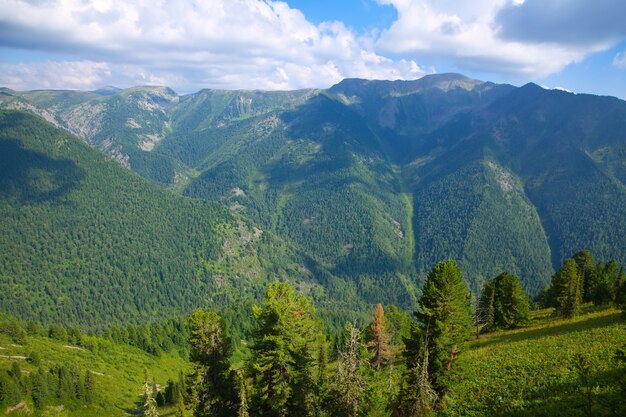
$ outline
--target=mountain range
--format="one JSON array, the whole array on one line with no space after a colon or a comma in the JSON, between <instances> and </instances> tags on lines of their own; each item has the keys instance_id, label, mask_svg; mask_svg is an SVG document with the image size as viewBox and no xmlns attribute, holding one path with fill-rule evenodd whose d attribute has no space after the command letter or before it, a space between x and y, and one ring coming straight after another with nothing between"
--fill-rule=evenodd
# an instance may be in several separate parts
<instances>
[{"instance_id":1,"label":"mountain range","mask_svg":"<svg viewBox=\"0 0 626 417\"><path fill-rule=\"evenodd\" d=\"M579 249L590 249L598 259L626 261L626 104L619 99L544 89L534 84L517 87L473 80L458 74L439 74L412 81L345 80L330 88L292 91L206 90L180 96L167 87L104 88L93 92L0 90L0 126L2 153L1 198L3 210L0 274L6 287L0 299L2 309L27 316L32 308L40 317L85 324L67 300L80 293L88 302L131 285L135 300L123 299L124 314L146 319L139 306L148 299L153 312L165 301L175 310L188 310L228 287L227 295L250 290L271 279L293 279L320 301L347 311L358 303L391 302L412 308L426 273L441 259L457 259L471 290L479 291L484 281L505 270L519 276L526 290L535 294L547 285L555 268ZM76 292L81 280L89 281L87 293ZM122 270L131 264L132 273L93 272ZM44 234L52 244L37 248ZM67 306L63 313L54 313L56 303ZM28 263L40 249L47 255ZM93 243L105 235L112 243ZM75 135L100 153L83 146ZM36 291L35 302L25 291ZM193 291L198 280L206 284Z\"/></svg>"}]
</instances>

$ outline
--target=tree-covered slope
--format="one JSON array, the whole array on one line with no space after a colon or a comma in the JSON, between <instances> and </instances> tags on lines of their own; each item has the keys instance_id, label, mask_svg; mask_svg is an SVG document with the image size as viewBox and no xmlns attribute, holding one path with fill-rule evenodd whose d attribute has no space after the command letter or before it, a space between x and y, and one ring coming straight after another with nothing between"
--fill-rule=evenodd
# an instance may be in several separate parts
<instances>
[{"instance_id":1,"label":"tree-covered slope","mask_svg":"<svg viewBox=\"0 0 626 417\"><path fill-rule=\"evenodd\" d=\"M474 291L484 280L507 270L519 275L525 288L534 292L546 285L554 268L580 248L589 248L601 259L626 260L626 208L626 102L614 98L572 94L528 85L521 88L478 81L456 74L436 74L412 81L345 80L329 89L282 92L205 90L181 97L166 88L144 87L102 94L74 92L28 92L2 91L0 106L31 110L75 133L141 175L191 197L218 202L255 221L266 231L276 234L316 266L305 266L319 281L339 283L358 298L373 302L381 300L372 283L385 282L383 300L409 305L427 270L444 258L459 260Z\"/></svg>"},{"instance_id":2,"label":"tree-covered slope","mask_svg":"<svg viewBox=\"0 0 626 417\"><path fill-rule=\"evenodd\" d=\"M292 250L218 204L183 197L157 186L122 168L74 137L27 113L2 110L0 119L0 307L22 318L99 328L106 324L143 321L187 311L195 307L229 302L243 293L254 293L254 288L271 274L275 276L287 275L303 280L307 274L287 274L286 270L298 267L291 262ZM268 242L263 257L258 252L261 241Z\"/></svg>"}]
</instances>

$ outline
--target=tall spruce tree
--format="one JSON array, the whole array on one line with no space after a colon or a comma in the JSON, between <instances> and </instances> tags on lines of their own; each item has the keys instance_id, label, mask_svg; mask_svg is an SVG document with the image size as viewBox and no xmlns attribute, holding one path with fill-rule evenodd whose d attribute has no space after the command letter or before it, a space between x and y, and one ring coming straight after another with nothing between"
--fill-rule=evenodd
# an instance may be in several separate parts
<instances>
[{"instance_id":1,"label":"tall spruce tree","mask_svg":"<svg viewBox=\"0 0 626 417\"><path fill-rule=\"evenodd\" d=\"M412 334L419 339L410 342L418 347L414 352L422 352L419 347L423 340L428 342L428 369L434 389L440 394L445 391L446 383L446 374L451 368L464 343L468 338L472 327L470 303L467 288L463 280L462 273L454 261L448 260L437 264L428 275L419 304L419 307L415 314L421 331Z\"/></svg>"},{"instance_id":2,"label":"tall spruce tree","mask_svg":"<svg viewBox=\"0 0 626 417\"><path fill-rule=\"evenodd\" d=\"M550 291L553 298L553 304L559 314L565 317L571 317L577 313L582 302L581 286L581 282L577 265L575 260L570 258L566 260L560 269L553 277Z\"/></svg>"},{"instance_id":3,"label":"tall spruce tree","mask_svg":"<svg viewBox=\"0 0 626 417\"><path fill-rule=\"evenodd\" d=\"M429 372L429 358L428 341L425 334L421 328L416 324L411 328L411 336L405 340L405 348L403 355L406 361L406 366L403 376L398 398L390 404L393 417L427 417L432 414L439 397L432 384L432 379Z\"/></svg>"},{"instance_id":4,"label":"tall spruce tree","mask_svg":"<svg viewBox=\"0 0 626 417\"><path fill-rule=\"evenodd\" d=\"M317 414L316 387L316 375L318 344L322 336L321 325L315 315L315 311L309 300L304 297L296 295L295 290L290 285L283 283L273 283L268 286L265 297L265 303L260 307L255 307L253 311L257 323L249 366L253 381L253 395L250 415L283 417L290 416L311 416Z\"/></svg>"},{"instance_id":5,"label":"tall spruce tree","mask_svg":"<svg viewBox=\"0 0 626 417\"><path fill-rule=\"evenodd\" d=\"M197 383L194 391L195 417L225 417L237 415L239 401L235 373L230 368L229 357L231 353L232 345L227 335L224 322L218 314L212 311L196 310L192 315L190 320L191 328L190 346L191 346L190 358L194 365L194 373Z\"/></svg>"},{"instance_id":6,"label":"tall spruce tree","mask_svg":"<svg viewBox=\"0 0 626 417\"><path fill-rule=\"evenodd\" d=\"M609 303L615 300L616 294L616 283L619 279L620 272L620 268L615 260L612 260L605 264L601 262L596 266L595 271L594 278L590 285L590 300L596 305L601 305Z\"/></svg>"},{"instance_id":7,"label":"tall spruce tree","mask_svg":"<svg viewBox=\"0 0 626 417\"><path fill-rule=\"evenodd\" d=\"M580 286L581 290L582 300L585 302L592 301L592 287L596 270L596 267L593 256L589 250L581 250L574 255L573 258L576 262L581 282Z\"/></svg>"},{"instance_id":8,"label":"tall spruce tree","mask_svg":"<svg viewBox=\"0 0 626 417\"><path fill-rule=\"evenodd\" d=\"M528 297L525 293L518 278L506 272L504 272L493 279L493 326L495 327L508 329L518 327L527 321L530 309L530 302Z\"/></svg>"}]
</instances>

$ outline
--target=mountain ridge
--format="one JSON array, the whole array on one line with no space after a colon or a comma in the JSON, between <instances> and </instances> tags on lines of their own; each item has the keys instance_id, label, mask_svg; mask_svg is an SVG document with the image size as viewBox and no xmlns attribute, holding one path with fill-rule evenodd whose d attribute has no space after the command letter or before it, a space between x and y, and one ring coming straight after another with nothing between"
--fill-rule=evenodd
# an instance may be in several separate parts
<instances>
[{"instance_id":1,"label":"mountain ridge","mask_svg":"<svg viewBox=\"0 0 626 417\"><path fill-rule=\"evenodd\" d=\"M624 221L626 162L626 103L620 99L547 90L531 82L521 87L474 80L459 74L436 74L410 81L346 79L328 89L267 92L256 90L204 90L166 100L138 88L103 97L75 94L53 106L36 107L37 103L50 104L59 94L19 93L14 100L45 114L62 126L71 122L74 132L130 169L155 182L192 197L220 202L284 238L337 275L355 283L361 296L373 301L372 282L389 282L391 302L404 291L413 292L433 264L450 256L459 261L474 292L480 289L482 282L505 269L520 276L527 290L539 292L562 260L581 248L589 248L601 258L626 260L626 249L616 237L626 231ZM0 107L12 105L8 98Z\"/></svg>"}]
</instances>

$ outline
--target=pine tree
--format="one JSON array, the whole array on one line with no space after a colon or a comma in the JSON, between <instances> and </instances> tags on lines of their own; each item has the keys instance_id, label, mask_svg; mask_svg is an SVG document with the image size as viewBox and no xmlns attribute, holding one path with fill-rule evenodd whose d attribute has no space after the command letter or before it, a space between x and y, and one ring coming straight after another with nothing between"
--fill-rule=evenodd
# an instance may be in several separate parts
<instances>
[{"instance_id":1,"label":"pine tree","mask_svg":"<svg viewBox=\"0 0 626 417\"><path fill-rule=\"evenodd\" d=\"M95 387L95 383L94 379L93 374L91 371L87 370L85 374L84 385L84 401L89 404L89 403L93 402L93 398Z\"/></svg>"},{"instance_id":2,"label":"pine tree","mask_svg":"<svg viewBox=\"0 0 626 417\"><path fill-rule=\"evenodd\" d=\"M230 369L229 357L232 351L232 346L229 338L226 333L225 323L217 313L211 311L197 310L191 315L191 334L190 341L191 349L190 358L194 365L194 372L198 380L198 385L195 390L195 410L194 415L198 417L213 416L232 416L237 413L238 403L238 396L234 373Z\"/></svg>"},{"instance_id":3,"label":"pine tree","mask_svg":"<svg viewBox=\"0 0 626 417\"><path fill-rule=\"evenodd\" d=\"M237 370L237 378L239 382L239 408L238 412L237 417L249 417L248 391L248 389L245 376L242 370Z\"/></svg>"},{"instance_id":4,"label":"pine tree","mask_svg":"<svg viewBox=\"0 0 626 417\"><path fill-rule=\"evenodd\" d=\"M49 393L47 375L40 367L37 373L32 374L31 381L31 397L32 397L34 406L39 409L43 409L45 406L48 399Z\"/></svg>"},{"instance_id":5,"label":"pine tree","mask_svg":"<svg viewBox=\"0 0 626 417\"><path fill-rule=\"evenodd\" d=\"M317 364L315 360L319 341L322 336L321 325L315 316L315 310L306 298L295 294L295 290L290 285L282 283L274 283L269 285L266 292L264 305L254 308L253 313L257 323L252 350L252 354L248 364L253 380L253 394L252 414L266 416L307 416L316 414L315 392L317 392L315 368Z\"/></svg>"},{"instance_id":6,"label":"pine tree","mask_svg":"<svg viewBox=\"0 0 626 417\"><path fill-rule=\"evenodd\" d=\"M577 265L574 259L567 259L557 273L553 276L551 292L553 294L554 304L558 313L565 317L571 317L576 314L580 307L582 300L580 283L581 283Z\"/></svg>"},{"instance_id":7,"label":"pine tree","mask_svg":"<svg viewBox=\"0 0 626 417\"><path fill-rule=\"evenodd\" d=\"M495 289L493 280L489 280L484 283L480 296L480 298L476 306L474 313L474 323L476 327L476 336L477 339L481 328L486 328L488 331L494 327L495 317Z\"/></svg>"},{"instance_id":8,"label":"pine tree","mask_svg":"<svg viewBox=\"0 0 626 417\"><path fill-rule=\"evenodd\" d=\"M618 276L618 278L615 283L615 290L616 294L615 299L615 303L617 307L622 309L623 313L626 314L626 273L622 267Z\"/></svg>"},{"instance_id":9,"label":"pine tree","mask_svg":"<svg viewBox=\"0 0 626 417\"><path fill-rule=\"evenodd\" d=\"M422 331L421 337L428 341L428 368L433 386L440 394L445 391L446 381L446 373L451 369L454 362L463 345L468 338L472 327L470 306L467 289L464 283L461 270L457 267L456 262L449 260L438 263L428 275L419 304L419 309L415 314Z\"/></svg>"},{"instance_id":10,"label":"pine tree","mask_svg":"<svg viewBox=\"0 0 626 417\"><path fill-rule=\"evenodd\" d=\"M405 340L405 349L403 353L406 363L406 369L403 375L401 388L397 399L393 405L392 417L426 417L432 414L439 397L432 385L431 378L429 371L429 358L428 341L425 335L428 331L425 333L416 323L411 330L411 336Z\"/></svg>"},{"instance_id":11,"label":"pine tree","mask_svg":"<svg viewBox=\"0 0 626 417\"><path fill-rule=\"evenodd\" d=\"M493 317L493 326L508 329L518 327L527 321L530 310L530 302L528 297L525 293L518 278L505 272L493 279L494 300Z\"/></svg>"},{"instance_id":12,"label":"pine tree","mask_svg":"<svg viewBox=\"0 0 626 417\"><path fill-rule=\"evenodd\" d=\"M183 396L182 391L178 390L176 398L175 400L176 410L176 417L184 417L185 406L184 405L184 400Z\"/></svg>"},{"instance_id":13,"label":"pine tree","mask_svg":"<svg viewBox=\"0 0 626 417\"><path fill-rule=\"evenodd\" d=\"M576 262L581 282L580 286L583 301L587 302L592 300L592 287L594 279L594 275L596 271L594 259L590 251L586 250L581 250L574 255L573 258Z\"/></svg>"},{"instance_id":14,"label":"pine tree","mask_svg":"<svg viewBox=\"0 0 626 417\"><path fill-rule=\"evenodd\" d=\"M389 337L385 328L385 323L384 310L382 304L376 304L375 312L372 318L371 328L371 339L367 344L368 348L373 352L372 364L375 370L378 370L391 359L391 353L389 349Z\"/></svg>"},{"instance_id":15,"label":"pine tree","mask_svg":"<svg viewBox=\"0 0 626 417\"><path fill-rule=\"evenodd\" d=\"M331 383L327 400L327 408L330 415L346 417L357 417L365 414L365 396L367 388L367 384L365 379L362 374L361 343L361 332L349 323L348 323L345 330L346 338L345 344L339 352L336 371Z\"/></svg>"},{"instance_id":16,"label":"pine tree","mask_svg":"<svg viewBox=\"0 0 626 417\"><path fill-rule=\"evenodd\" d=\"M598 264L595 269L594 279L590 286L590 300L596 305L601 305L609 303L615 300L616 294L616 282L618 281L621 270L615 260L611 260L607 264L601 263Z\"/></svg>"}]
</instances>

